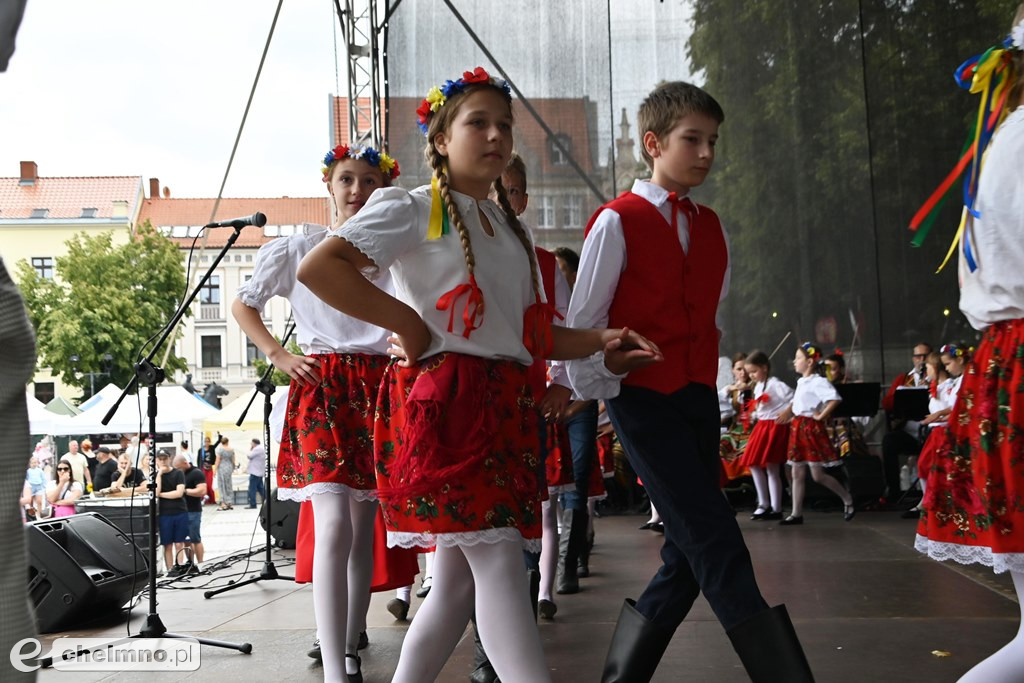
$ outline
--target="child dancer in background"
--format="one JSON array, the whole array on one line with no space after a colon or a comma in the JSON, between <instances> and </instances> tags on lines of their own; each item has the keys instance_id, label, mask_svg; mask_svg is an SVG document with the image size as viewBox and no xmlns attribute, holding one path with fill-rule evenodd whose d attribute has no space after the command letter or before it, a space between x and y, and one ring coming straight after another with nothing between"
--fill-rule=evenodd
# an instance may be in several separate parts
<instances>
[{"instance_id":1,"label":"child dancer in background","mask_svg":"<svg viewBox=\"0 0 1024 683\"><path fill-rule=\"evenodd\" d=\"M811 469L811 476L815 482L826 487L840 497L844 505L844 520L851 521L855 514L854 500L851 495L836 479L826 472L825 468L841 464L825 428L825 422L842 400L833 385L824 376L824 369L820 350L813 343L805 342L795 351L794 368L800 375L790 409L792 416L788 448L788 462L792 472L792 513L781 521L781 525L795 525L803 523L802 509L805 492L807 468ZM777 420L788 421L788 414L782 414Z\"/></svg>"},{"instance_id":2,"label":"child dancer in background","mask_svg":"<svg viewBox=\"0 0 1024 683\"><path fill-rule=\"evenodd\" d=\"M1024 2L1017 7L1010 35L1002 44L984 53L998 66L1006 99L1005 110L992 112L998 124L976 186L977 192L967 230L971 244L962 243L959 272L961 281L960 308L974 328L982 332L982 339L966 372L949 421L949 442L937 455L929 479L915 546L935 559L953 559L963 564L976 563L992 566L996 573L1010 571L1020 605L1024 605L1024 510L1018 502L1024 486L1024 461L1021 457L1020 438L1024 423L1024 353L1024 260L1024 142ZM1021 680L1024 669L1024 627L1010 642L960 678L962 683L1002 683Z\"/></svg>"},{"instance_id":3,"label":"child dancer in background","mask_svg":"<svg viewBox=\"0 0 1024 683\"><path fill-rule=\"evenodd\" d=\"M344 315L319 300L295 278L302 257L326 238L326 228L307 224L299 235L273 240L259 249L252 278L241 287L231 309L243 330L277 367L292 377L277 469L280 500L312 501L314 522L313 579L314 608L325 681L362 680L357 649L369 602L373 560L373 525L377 510L371 436L378 388L388 361L387 331ZM342 225L361 209L375 190L385 186L400 173L396 161L372 148L338 146L325 155L322 173L335 209L334 229ZM296 324L296 338L304 355L291 354L272 336L260 313L272 296L288 297ZM370 286L393 292L389 275L385 270Z\"/></svg>"},{"instance_id":4,"label":"child dancer in background","mask_svg":"<svg viewBox=\"0 0 1024 683\"><path fill-rule=\"evenodd\" d=\"M790 430L790 424L776 420L793 400L793 389L771 374L770 358L763 351L754 350L745 358L744 365L754 384L753 395L755 425L746 446L742 461L751 471L758 497L758 507L751 516L751 520L782 520L782 490L781 467L786 461Z\"/></svg>"},{"instance_id":5,"label":"child dancer in background","mask_svg":"<svg viewBox=\"0 0 1024 683\"><path fill-rule=\"evenodd\" d=\"M432 589L406 635L394 682L434 681L463 633L474 607L481 639L502 681L551 681L528 597L521 549L540 549L539 416L526 376L535 356L561 360L606 351L608 365L632 367L661 360L659 352L639 336L624 330L574 330L550 325L554 312L545 304L532 243L513 212L500 179L512 152L512 113L508 85L479 68L430 91L418 110L420 127L427 133L427 157L434 174L432 184L409 192L395 188L376 192L364 210L305 257L298 278L326 302L349 314L393 331L405 360L389 366L382 384L375 435L378 480L391 545L437 545ZM391 267L400 299L377 289L363 276ZM488 199L493 184L501 207Z\"/></svg>"},{"instance_id":6,"label":"child dancer in background","mask_svg":"<svg viewBox=\"0 0 1024 683\"><path fill-rule=\"evenodd\" d=\"M948 418L955 401L962 373L955 378L951 377L943 362L943 354L931 351L926 358L926 374L929 384L929 398L928 415L920 422L928 432L917 461L918 481L922 490L922 499L927 490L926 482L939 448L946 441ZM919 518L920 507L916 506L903 514L904 518ZM960 349L953 346L955 354Z\"/></svg>"}]
</instances>

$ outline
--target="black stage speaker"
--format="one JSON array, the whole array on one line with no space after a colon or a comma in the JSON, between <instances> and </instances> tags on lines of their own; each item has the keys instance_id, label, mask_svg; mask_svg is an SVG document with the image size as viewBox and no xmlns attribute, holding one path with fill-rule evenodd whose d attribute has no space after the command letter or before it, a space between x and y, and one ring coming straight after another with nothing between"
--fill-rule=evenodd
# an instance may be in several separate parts
<instances>
[{"instance_id":1,"label":"black stage speaker","mask_svg":"<svg viewBox=\"0 0 1024 683\"><path fill-rule=\"evenodd\" d=\"M125 533L95 512L34 522L26 525L29 554L28 592L36 613L40 633L50 633L83 623L105 611L119 609L131 599L133 590L145 589L148 567L146 558Z\"/></svg>"},{"instance_id":2,"label":"black stage speaker","mask_svg":"<svg viewBox=\"0 0 1024 683\"><path fill-rule=\"evenodd\" d=\"M280 501L277 497L277 489L273 489L270 493L272 499L270 525L270 532L275 541L277 547L288 549L295 549L296 543L300 503L293 501ZM261 527L267 529L267 504L265 500L260 511L260 519Z\"/></svg>"}]
</instances>

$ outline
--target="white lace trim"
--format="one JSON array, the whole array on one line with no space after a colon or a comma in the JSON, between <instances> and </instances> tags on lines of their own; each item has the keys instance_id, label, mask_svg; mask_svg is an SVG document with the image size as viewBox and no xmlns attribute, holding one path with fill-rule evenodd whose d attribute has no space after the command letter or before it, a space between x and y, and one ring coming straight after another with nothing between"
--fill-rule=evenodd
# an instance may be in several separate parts
<instances>
[{"instance_id":1,"label":"white lace trim","mask_svg":"<svg viewBox=\"0 0 1024 683\"><path fill-rule=\"evenodd\" d=\"M299 489L279 487L277 495L279 501L289 501L304 502L310 500L313 495L326 493L339 494L346 494L358 502L378 501L376 489L367 490L355 489L343 484L330 482L315 482Z\"/></svg>"},{"instance_id":2,"label":"white lace trim","mask_svg":"<svg viewBox=\"0 0 1024 683\"><path fill-rule=\"evenodd\" d=\"M787 466L800 465L804 465L829 468L838 466L842 464L842 460L836 460L824 462L820 461L799 461L787 460Z\"/></svg>"},{"instance_id":3,"label":"white lace trim","mask_svg":"<svg viewBox=\"0 0 1024 683\"><path fill-rule=\"evenodd\" d=\"M588 496L588 501L591 500L598 501L606 499L608 496L607 492L601 494Z\"/></svg>"},{"instance_id":4,"label":"white lace trim","mask_svg":"<svg viewBox=\"0 0 1024 683\"><path fill-rule=\"evenodd\" d=\"M1024 573L1024 553L993 553L991 548L984 546L976 546L934 541L919 534L915 537L915 549L938 561L952 560L964 565L971 564L982 564L993 568L994 572L998 574L1008 571Z\"/></svg>"},{"instance_id":5,"label":"white lace trim","mask_svg":"<svg viewBox=\"0 0 1024 683\"><path fill-rule=\"evenodd\" d=\"M387 547L411 548L415 547L426 548L434 546L446 547L471 546L482 544L494 544L507 541L521 542L525 550L529 552L541 552L541 539L525 539L518 529L510 527L465 532L432 534L427 532L418 533L387 531Z\"/></svg>"},{"instance_id":6,"label":"white lace trim","mask_svg":"<svg viewBox=\"0 0 1024 683\"><path fill-rule=\"evenodd\" d=\"M572 484L568 484L557 486L548 486L548 491L550 496L558 495L563 493L572 492L576 491L576 487L575 483L570 483Z\"/></svg>"}]
</instances>

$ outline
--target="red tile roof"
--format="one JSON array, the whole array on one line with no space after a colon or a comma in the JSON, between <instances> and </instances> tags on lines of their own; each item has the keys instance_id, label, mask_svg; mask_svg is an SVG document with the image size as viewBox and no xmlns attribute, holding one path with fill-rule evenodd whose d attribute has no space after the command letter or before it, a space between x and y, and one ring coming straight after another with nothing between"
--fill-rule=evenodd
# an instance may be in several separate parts
<instances>
[{"instance_id":1,"label":"red tile roof","mask_svg":"<svg viewBox=\"0 0 1024 683\"><path fill-rule=\"evenodd\" d=\"M0 219L29 219L34 209L48 209L46 219L73 219L82 218L84 208L98 209L94 218L113 218L114 201L127 201L127 215L126 222L131 220L137 209L136 203L142 186L142 176L117 176L113 177L38 177L33 185L21 185L19 177L0 177Z\"/></svg>"},{"instance_id":2,"label":"red tile roof","mask_svg":"<svg viewBox=\"0 0 1024 683\"><path fill-rule=\"evenodd\" d=\"M304 223L328 225L330 221L330 211L329 198L298 198L281 197L277 198L221 198L216 218L220 220L250 215L258 211L266 214L268 225L298 225ZM140 225L147 219L156 227L180 226L202 226L209 222L215 199L152 198L144 200L139 217ZM274 238L264 236L264 228L245 227L235 244L239 247L258 247ZM206 246L223 246L232 233L230 229L209 230ZM191 245L192 238L171 238L182 247Z\"/></svg>"}]
</instances>

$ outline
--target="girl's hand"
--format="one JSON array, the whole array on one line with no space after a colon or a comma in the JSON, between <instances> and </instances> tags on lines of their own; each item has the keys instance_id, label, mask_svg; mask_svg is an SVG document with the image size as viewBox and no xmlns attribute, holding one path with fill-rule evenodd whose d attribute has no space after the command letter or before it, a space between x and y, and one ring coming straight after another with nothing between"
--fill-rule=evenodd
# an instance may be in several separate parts
<instances>
[{"instance_id":1,"label":"girl's hand","mask_svg":"<svg viewBox=\"0 0 1024 683\"><path fill-rule=\"evenodd\" d=\"M783 409L776 419L777 424L786 424L792 421L793 416L792 409L791 405Z\"/></svg>"},{"instance_id":2,"label":"girl's hand","mask_svg":"<svg viewBox=\"0 0 1024 683\"><path fill-rule=\"evenodd\" d=\"M412 367L416 365L419 357L427 350L431 341L431 334L423 321L417 317L418 325L413 325L407 333L396 333L387 339L393 345L387 352L400 359L398 365L405 367Z\"/></svg>"},{"instance_id":3,"label":"girl's hand","mask_svg":"<svg viewBox=\"0 0 1024 683\"><path fill-rule=\"evenodd\" d=\"M620 330L605 330L602 336L604 342L605 366L612 372L619 375L627 373L632 370L664 360L663 356L658 348L654 343L626 327Z\"/></svg>"},{"instance_id":4,"label":"girl's hand","mask_svg":"<svg viewBox=\"0 0 1024 683\"><path fill-rule=\"evenodd\" d=\"M921 424L925 425L930 424L938 420L939 416L939 413L933 413L928 415L923 419L921 420Z\"/></svg>"},{"instance_id":5,"label":"girl's hand","mask_svg":"<svg viewBox=\"0 0 1024 683\"><path fill-rule=\"evenodd\" d=\"M319 384L321 379L320 364L317 359L291 353L283 349L281 351L268 357L274 365L300 384L313 386Z\"/></svg>"},{"instance_id":6,"label":"girl's hand","mask_svg":"<svg viewBox=\"0 0 1024 683\"><path fill-rule=\"evenodd\" d=\"M557 384L553 384L548 387L546 392L539 405L541 413L548 421L552 422L561 420L565 416L571 397L571 389Z\"/></svg>"},{"instance_id":7,"label":"girl's hand","mask_svg":"<svg viewBox=\"0 0 1024 683\"><path fill-rule=\"evenodd\" d=\"M820 412L815 412L812 416L814 420L819 421L821 421L824 415Z\"/></svg>"}]
</instances>

